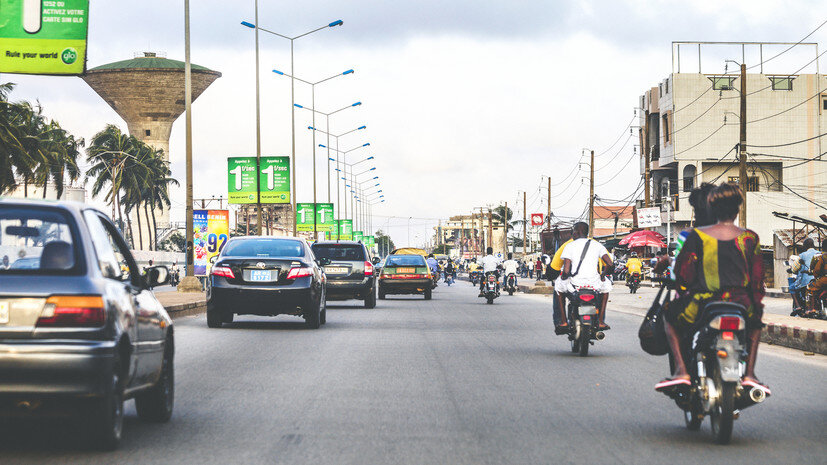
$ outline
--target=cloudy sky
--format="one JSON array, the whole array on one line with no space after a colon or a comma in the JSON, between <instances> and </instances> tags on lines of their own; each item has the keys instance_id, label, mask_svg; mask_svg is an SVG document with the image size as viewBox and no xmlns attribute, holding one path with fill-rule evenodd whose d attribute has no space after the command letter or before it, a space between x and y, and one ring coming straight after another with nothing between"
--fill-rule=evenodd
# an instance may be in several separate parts
<instances>
[{"instance_id":1,"label":"cloudy sky","mask_svg":"<svg viewBox=\"0 0 827 465\"><path fill-rule=\"evenodd\" d=\"M324 30L296 41L295 75L316 81L352 68L357 72L318 87L315 106L325 112L359 101L364 105L344 111L331 120L331 130L338 134L366 123L368 129L342 139L343 149L371 142L370 150L353 151L350 162L372 155L388 202L375 208L375 228L389 229L397 244L406 243L410 216L412 242L422 243L436 219L469 212L474 207L516 202L527 191L530 211L545 211L545 177L552 178L552 210L559 216L578 216L584 209L589 187L576 171L583 147L597 151L597 196L618 200L632 194L640 179L628 127L640 94L670 73L672 40L743 41L797 41L821 23L820 2L760 0L746 2L642 0L576 1L524 0L312 1L292 2L260 0L260 26L292 36L342 18L344 26ZM224 73L194 104L195 197L226 196L226 156L255 155L254 31L239 25L242 20L253 21L254 0L192 0L192 61ZM130 58L137 52L154 51L183 60L183 2L168 0L91 2L88 67ZM18 83L13 99L39 100L47 113L76 135L89 138L108 123L125 124L80 78L1 75L0 80ZM270 70L289 71L289 41L261 34L263 155L290 155L290 82ZM298 201L311 201L311 148L308 111L297 113ZM170 151L173 173L183 184L184 124L182 117L173 128ZM319 200L326 201L326 155L318 152ZM184 191L174 190L173 219L183 220ZM730 49L705 66L723 67L723 58L739 58L740 52ZM296 101L309 106L310 89L298 85ZM808 39L821 42L827 27Z\"/></svg>"}]
</instances>

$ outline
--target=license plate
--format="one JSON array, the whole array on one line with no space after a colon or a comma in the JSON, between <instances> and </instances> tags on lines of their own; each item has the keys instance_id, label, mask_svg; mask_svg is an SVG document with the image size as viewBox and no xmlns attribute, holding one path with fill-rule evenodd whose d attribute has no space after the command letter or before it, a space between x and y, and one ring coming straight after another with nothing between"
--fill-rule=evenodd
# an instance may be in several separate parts
<instances>
[{"instance_id":1,"label":"license plate","mask_svg":"<svg viewBox=\"0 0 827 465\"><path fill-rule=\"evenodd\" d=\"M6 324L8 323L10 319L9 314L9 303L7 302L0 302L0 324Z\"/></svg>"},{"instance_id":2,"label":"license plate","mask_svg":"<svg viewBox=\"0 0 827 465\"><path fill-rule=\"evenodd\" d=\"M348 270L346 267L325 267L325 272L329 274L347 274Z\"/></svg>"},{"instance_id":3,"label":"license plate","mask_svg":"<svg viewBox=\"0 0 827 465\"><path fill-rule=\"evenodd\" d=\"M398 268L397 271L400 274L415 274L415 268Z\"/></svg>"},{"instance_id":4,"label":"license plate","mask_svg":"<svg viewBox=\"0 0 827 465\"><path fill-rule=\"evenodd\" d=\"M261 282L271 281L271 270L251 270L250 277L250 281Z\"/></svg>"}]
</instances>

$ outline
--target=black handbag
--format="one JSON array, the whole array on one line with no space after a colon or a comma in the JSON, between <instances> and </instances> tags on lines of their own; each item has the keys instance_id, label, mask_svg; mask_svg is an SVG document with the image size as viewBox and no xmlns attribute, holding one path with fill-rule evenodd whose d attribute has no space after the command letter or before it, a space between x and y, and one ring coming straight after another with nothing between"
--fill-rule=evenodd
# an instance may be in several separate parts
<instances>
[{"instance_id":1,"label":"black handbag","mask_svg":"<svg viewBox=\"0 0 827 465\"><path fill-rule=\"evenodd\" d=\"M639 329L638 335L641 347L644 351L651 355L664 355L668 353L668 344L664 328L665 308L669 301L669 292L666 293L666 297L661 302L661 299L667 286L663 285L660 289L652 305L648 311Z\"/></svg>"}]
</instances>

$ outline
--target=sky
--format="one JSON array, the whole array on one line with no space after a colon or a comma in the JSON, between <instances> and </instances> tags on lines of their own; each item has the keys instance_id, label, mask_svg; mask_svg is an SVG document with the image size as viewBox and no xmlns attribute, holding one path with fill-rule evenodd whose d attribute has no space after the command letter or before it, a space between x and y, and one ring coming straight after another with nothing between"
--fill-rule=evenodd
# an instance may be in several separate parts
<instances>
[{"instance_id":1,"label":"sky","mask_svg":"<svg viewBox=\"0 0 827 465\"><path fill-rule=\"evenodd\" d=\"M371 147L350 153L348 162L375 157L359 166L374 167L387 201L374 207L374 228L389 231L397 245L424 243L439 219L506 202L513 207L526 191L529 212L545 212L547 176L552 178L552 211L561 218L579 216L588 199L587 158L581 158L584 149L596 150L596 194L603 199L624 199L633 194L640 179L635 137L628 130L640 95L671 73L671 41L798 41L825 20L813 15L822 2L754 0L747 2L641 0L585 1L516 0L322 1L282 2L259 0L259 26L287 35L297 35L340 19L344 26L325 29L295 41L294 75L313 82L354 68L355 73L325 82L316 89L316 108L326 112L360 101L364 104L331 117L331 131L338 134L365 124L367 129L341 138L340 148L353 148L369 142ZM191 0L192 62L223 73L193 104L194 197L226 196L226 157L255 155L255 54L253 30L239 25L242 20L254 22L254 0ZM88 67L126 59L146 50L184 60L183 1L146 0L91 2ZM74 134L89 139L107 124L127 125L78 77L46 77L2 74L0 81L18 83L11 99L40 101L46 114ZM262 155L291 154L290 80L271 71L290 71L289 41L261 33ZM296 110L298 202L312 202L312 146L310 112ZM184 117L174 124L170 145L173 176L184 185ZM318 201L327 201L327 153L317 152ZM173 188L172 220L184 221L184 188ZM703 66L723 68L724 58L740 59L740 51L728 49ZM296 102L310 107L310 88L297 83ZM807 40L820 42L827 32L825 27ZM790 53L790 66L809 61ZM335 179L332 175L332 202L336 202Z\"/></svg>"}]
</instances>

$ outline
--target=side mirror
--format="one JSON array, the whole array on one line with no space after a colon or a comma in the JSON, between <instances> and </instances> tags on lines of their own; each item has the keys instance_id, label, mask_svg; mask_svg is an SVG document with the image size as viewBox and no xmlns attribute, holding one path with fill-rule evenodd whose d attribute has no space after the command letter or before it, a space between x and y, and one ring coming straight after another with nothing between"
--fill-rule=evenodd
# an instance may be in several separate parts
<instances>
[{"instance_id":1,"label":"side mirror","mask_svg":"<svg viewBox=\"0 0 827 465\"><path fill-rule=\"evenodd\" d=\"M154 266L146 269L146 273L144 277L144 283L147 288L150 288L167 284L169 282L170 276L169 269L165 266Z\"/></svg>"},{"instance_id":2,"label":"side mirror","mask_svg":"<svg viewBox=\"0 0 827 465\"><path fill-rule=\"evenodd\" d=\"M328 258L325 257L317 259L317 263L321 266L325 266L330 264L331 262L332 261Z\"/></svg>"},{"instance_id":3,"label":"side mirror","mask_svg":"<svg viewBox=\"0 0 827 465\"><path fill-rule=\"evenodd\" d=\"M381 261L379 257L378 256L374 256L372 259L372 263L375 265L377 264Z\"/></svg>"}]
</instances>

